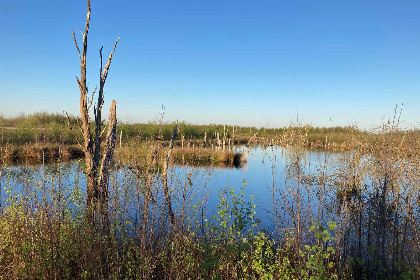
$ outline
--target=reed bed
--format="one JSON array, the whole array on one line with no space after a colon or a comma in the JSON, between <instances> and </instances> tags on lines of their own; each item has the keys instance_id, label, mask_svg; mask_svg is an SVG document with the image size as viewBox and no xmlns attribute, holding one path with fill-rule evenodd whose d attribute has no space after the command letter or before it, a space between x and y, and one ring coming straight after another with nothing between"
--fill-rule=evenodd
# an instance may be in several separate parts
<instances>
[{"instance_id":1,"label":"reed bed","mask_svg":"<svg viewBox=\"0 0 420 280\"><path fill-rule=\"evenodd\" d=\"M212 124L208 125L197 125L181 122L180 138L184 139L185 145L190 145L211 147L211 145L220 146L218 142L224 137L233 145L249 144L282 145L294 145L298 143L306 148L315 149L328 149L343 150L358 142L367 142L375 138L375 131L361 130L354 126L338 127L315 127L308 125L304 127L305 142L301 141L292 144L290 134L294 132L293 126L278 128L267 128L245 127L233 125ZM38 144L44 144L77 145L76 137L68 130L67 121L65 115L45 113L44 112L10 118L0 116L1 139L0 146L12 145L19 146ZM124 144L131 142L170 139L174 124L161 121L142 123L129 123L119 122L117 134L120 141ZM401 139L409 134L419 137L420 129L413 128L408 130L398 130L394 136ZM76 117L70 116L71 123L76 126ZM176 141L181 145L181 140Z\"/></svg>"},{"instance_id":2,"label":"reed bed","mask_svg":"<svg viewBox=\"0 0 420 280\"><path fill-rule=\"evenodd\" d=\"M171 160L172 164L176 164L198 166L206 165L239 167L247 158L240 153L228 149L222 149L199 147L187 147L183 148L179 145L177 145L172 152ZM129 144L123 147L117 148L116 153L116 158L121 164L132 163L140 165L144 165L146 163L159 162L164 158L166 146L164 142L147 141L145 142ZM154 151L151 153L146 151Z\"/></svg>"},{"instance_id":3,"label":"reed bed","mask_svg":"<svg viewBox=\"0 0 420 280\"><path fill-rule=\"evenodd\" d=\"M239 167L242 163L244 161L244 157L241 153L237 153L230 150L216 150L208 148L188 148L182 149L178 148L173 150L173 156L174 162L178 164L195 165L217 165L232 166Z\"/></svg>"}]
</instances>

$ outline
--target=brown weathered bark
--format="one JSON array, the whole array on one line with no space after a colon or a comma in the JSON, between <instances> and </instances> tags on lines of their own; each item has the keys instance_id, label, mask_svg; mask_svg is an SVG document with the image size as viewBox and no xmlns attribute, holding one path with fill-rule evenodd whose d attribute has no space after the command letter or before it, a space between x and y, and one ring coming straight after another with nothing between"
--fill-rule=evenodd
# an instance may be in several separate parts
<instances>
[{"instance_id":1,"label":"brown weathered bark","mask_svg":"<svg viewBox=\"0 0 420 280\"><path fill-rule=\"evenodd\" d=\"M110 110L110 117L108 125L108 130L102 152L101 149L101 140L103 132L102 127L103 123L101 114L104 101L104 86L107 78L113 55L115 51L119 38L116 41L113 50L109 56L107 62L103 68L102 59L102 47L99 52L101 62L100 69L100 75L99 90L97 102L94 106L94 115L95 119L94 132L91 131L91 121L89 115L89 111L97 88L95 88L90 99L88 97L88 89L86 79L86 67L87 43L91 13L90 0L87 0L87 13L85 30L82 35L83 39L83 47L80 49L77 42L74 30L73 31L73 37L76 48L79 54L79 58L81 63L81 72L80 79L76 76L80 91L80 99L79 103L80 109L80 120L78 117L78 123L83 135L83 142L78 144L83 148L85 157L87 185L87 197L86 206L88 220L101 222L102 227L107 227L108 223L108 216L107 212L108 206L108 187L110 167L115 146L116 132L116 101L113 99Z\"/></svg>"},{"instance_id":2,"label":"brown weathered bark","mask_svg":"<svg viewBox=\"0 0 420 280\"><path fill-rule=\"evenodd\" d=\"M109 121L108 124L108 130L105 141L104 153L103 153L99 172L100 176L98 178L99 200L99 204L101 208L101 213L102 223L106 229L109 228L108 209L108 204L109 194L108 190L109 176L111 164L116 143L116 127L117 123L116 116L116 102L114 99L111 104Z\"/></svg>"}]
</instances>

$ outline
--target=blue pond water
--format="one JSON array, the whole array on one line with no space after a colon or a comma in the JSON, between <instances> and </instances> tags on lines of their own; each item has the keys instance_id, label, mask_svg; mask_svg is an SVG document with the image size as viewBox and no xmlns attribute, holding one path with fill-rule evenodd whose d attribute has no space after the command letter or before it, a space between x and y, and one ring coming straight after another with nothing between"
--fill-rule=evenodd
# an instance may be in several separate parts
<instances>
[{"instance_id":1,"label":"blue pond water","mask_svg":"<svg viewBox=\"0 0 420 280\"><path fill-rule=\"evenodd\" d=\"M204 203L206 213L211 215L217 211L217 206L220 202L219 190L234 188L237 194L246 181L245 194L245 200L249 201L251 196L255 196L254 200L258 217L264 225L270 224L275 207L280 211L284 211L282 205L293 199L293 193L296 183L290 171L296 154L290 149L282 147L269 147L255 146L250 148L244 147L234 147L236 151L243 152L247 160L240 168L222 167L207 167L171 166L169 174L169 184L173 192L173 204L176 211L185 201L190 205ZM65 197L78 201L80 205L83 205L86 184L81 162L74 161L60 164L27 166L4 166L2 175L0 199L1 205L5 205L10 194L18 194L30 200L36 197L40 200L53 200L54 194L63 193ZM133 209L137 206L138 191L141 185L134 174L125 167L114 170L111 176L110 189L111 194L132 207L127 206L127 209ZM338 155L319 151L305 151L298 154L301 167L305 174L311 174L322 169L325 162L329 162ZM163 200L161 194L157 188L156 200ZM52 190L46 196L45 188ZM313 206L316 208L319 203L315 201ZM161 181L157 180L155 184L159 185ZM304 190L301 197L305 198Z\"/></svg>"}]
</instances>

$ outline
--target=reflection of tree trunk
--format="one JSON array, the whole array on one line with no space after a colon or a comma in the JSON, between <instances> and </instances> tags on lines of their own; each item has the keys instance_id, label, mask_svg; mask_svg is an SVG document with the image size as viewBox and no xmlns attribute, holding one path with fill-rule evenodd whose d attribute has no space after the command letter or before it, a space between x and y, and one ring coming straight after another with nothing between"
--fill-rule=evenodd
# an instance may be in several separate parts
<instances>
[{"instance_id":1,"label":"reflection of tree trunk","mask_svg":"<svg viewBox=\"0 0 420 280\"><path fill-rule=\"evenodd\" d=\"M369 207L367 211L368 211L367 217L368 219L367 224L368 222L367 229L367 245L368 251L370 247L371 249L372 243L372 241L371 240L373 231L372 226L372 218L373 220L372 214L372 210L371 206L367 206ZM370 265L372 260L372 257L370 253L368 253L368 265Z\"/></svg>"},{"instance_id":2,"label":"reflection of tree trunk","mask_svg":"<svg viewBox=\"0 0 420 280\"><path fill-rule=\"evenodd\" d=\"M146 246L147 234L147 230L149 222L149 210L150 204L152 200L152 187L153 183L152 179L152 175L148 174L149 170L145 172L144 179L145 179L143 207L143 213L142 221L139 228L139 233L140 237L141 247L142 254L146 254Z\"/></svg>"},{"instance_id":3,"label":"reflection of tree trunk","mask_svg":"<svg viewBox=\"0 0 420 280\"><path fill-rule=\"evenodd\" d=\"M0 210L2 206L1 201L1 189L2 189L1 185L2 177L2 166L0 166Z\"/></svg>"},{"instance_id":4,"label":"reflection of tree trunk","mask_svg":"<svg viewBox=\"0 0 420 280\"><path fill-rule=\"evenodd\" d=\"M396 273L396 269L395 264L398 263L398 257L399 241L399 237L398 230L399 232L398 211L398 204L395 210L395 213L394 218L395 216L394 226L394 230L393 235L394 233L394 238L392 254L392 274L394 274Z\"/></svg>"},{"instance_id":5,"label":"reflection of tree trunk","mask_svg":"<svg viewBox=\"0 0 420 280\"><path fill-rule=\"evenodd\" d=\"M387 258L385 256L385 249L387 244L386 235L386 229L387 223L386 218L386 202L388 190L388 184L390 183L387 171L384 176L384 179L380 190L378 208L378 212L379 216L377 232L377 255L376 259L381 261L381 267L386 267L386 262Z\"/></svg>"},{"instance_id":6,"label":"reflection of tree trunk","mask_svg":"<svg viewBox=\"0 0 420 280\"><path fill-rule=\"evenodd\" d=\"M404 251L406 239L407 230L408 222L408 216L405 221L404 229L403 234L401 248L402 246L401 250L401 254L400 258L403 259L404 257Z\"/></svg>"},{"instance_id":7,"label":"reflection of tree trunk","mask_svg":"<svg viewBox=\"0 0 420 280\"><path fill-rule=\"evenodd\" d=\"M296 240L297 248L300 248L301 226L301 220L300 222L301 215L300 211L301 211L300 206L301 200L300 187L301 175L300 156L299 151L298 151L296 163L297 173L297 188L296 197L297 195L296 204L297 221L296 234Z\"/></svg>"},{"instance_id":8,"label":"reflection of tree trunk","mask_svg":"<svg viewBox=\"0 0 420 280\"><path fill-rule=\"evenodd\" d=\"M168 169L170 158L173 148L175 139L176 139L178 132L178 122L175 126L173 135L171 141L171 143L165 158L163 165L162 176L162 180L165 199L165 203L166 203L168 209L168 213L170 220L171 226L174 226L175 222L175 219L172 207L171 199L171 195L168 187L167 178Z\"/></svg>"}]
</instances>

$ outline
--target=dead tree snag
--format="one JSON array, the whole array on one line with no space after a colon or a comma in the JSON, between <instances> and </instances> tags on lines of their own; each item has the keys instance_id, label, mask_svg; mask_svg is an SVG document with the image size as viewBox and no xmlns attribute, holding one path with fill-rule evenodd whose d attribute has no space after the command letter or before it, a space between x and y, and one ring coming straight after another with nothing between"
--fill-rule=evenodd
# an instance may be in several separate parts
<instances>
[{"instance_id":1,"label":"dead tree snag","mask_svg":"<svg viewBox=\"0 0 420 280\"><path fill-rule=\"evenodd\" d=\"M106 127L102 130L103 123L102 118L102 107L104 103L104 88L111 63L119 38L115 42L114 48L108 58L107 63L103 67L102 52L102 47L99 51L100 59L100 76L98 97L97 102L94 106L94 115L95 121L92 129L89 113L97 87L93 90L90 101L88 97L88 88L86 80L86 60L91 9L90 4L90 0L87 0L87 13L85 30L82 34L83 44L80 49L73 29L73 37L76 48L78 52L81 65L81 70L80 79L77 75L76 78L80 92L80 118L78 118L78 124L82 132L83 137L83 141L77 141L84 151L86 168L85 170L87 181L87 199L86 203L87 217L93 221L101 222L101 226L107 227L108 221L108 184L109 180L110 166L113 156L116 138L116 100L111 101L110 116L105 140L103 144L102 137Z\"/></svg>"}]
</instances>

